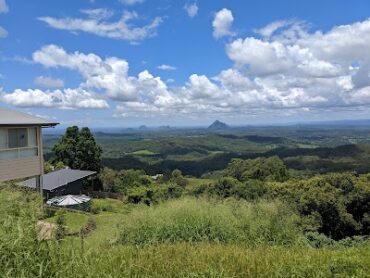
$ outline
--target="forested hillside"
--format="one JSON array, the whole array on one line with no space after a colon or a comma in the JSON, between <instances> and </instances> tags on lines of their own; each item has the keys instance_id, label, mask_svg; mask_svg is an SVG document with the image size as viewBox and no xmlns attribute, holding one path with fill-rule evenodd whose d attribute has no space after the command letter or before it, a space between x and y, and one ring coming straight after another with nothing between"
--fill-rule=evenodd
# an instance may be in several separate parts
<instances>
[{"instance_id":1,"label":"forested hillside","mask_svg":"<svg viewBox=\"0 0 370 278\"><path fill-rule=\"evenodd\" d=\"M94 134L98 143L102 146L103 152L102 157L104 166L118 170L125 169L138 169L152 175L180 169L186 175L191 175L199 177L209 172L224 169L233 158L251 159L261 157L279 156L291 169L303 171L310 174L343 171L355 171L359 173L368 173L370 163L370 149L367 144L370 140L370 128L364 127L331 127L327 128L313 127L277 127L251 128L231 128L212 131L205 129L134 130L111 133L98 132ZM45 139L46 155L47 160L53 157L52 147L61 135L47 135Z\"/></svg>"}]
</instances>

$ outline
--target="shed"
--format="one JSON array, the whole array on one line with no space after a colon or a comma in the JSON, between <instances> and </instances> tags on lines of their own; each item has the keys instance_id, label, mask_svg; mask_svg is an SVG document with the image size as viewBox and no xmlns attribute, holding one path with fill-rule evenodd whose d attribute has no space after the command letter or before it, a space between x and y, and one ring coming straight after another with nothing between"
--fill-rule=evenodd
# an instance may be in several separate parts
<instances>
[{"instance_id":1,"label":"shed","mask_svg":"<svg viewBox=\"0 0 370 278\"><path fill-rule=\"evenodd\" d=\"M88 177L97 173L93 171L87 171L70 169L66 168L68 169L63 169L46 174L42 175L43 183L43 193L47 200L56 196L69 195L81 195L83 188L83 180ZM22 185L29 188L36 188L36 178L32 178L22 182Z\"/></svg>"}]
</instances>

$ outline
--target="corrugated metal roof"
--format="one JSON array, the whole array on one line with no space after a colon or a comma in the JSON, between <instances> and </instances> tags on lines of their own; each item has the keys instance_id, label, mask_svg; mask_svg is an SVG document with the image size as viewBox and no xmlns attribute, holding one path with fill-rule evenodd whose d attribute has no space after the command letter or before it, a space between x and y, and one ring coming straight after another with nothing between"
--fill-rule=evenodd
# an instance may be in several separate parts
<instances>
[{"instance_id":1,"label":"corrugated metal roof","mask_svg":"<svg viewBox=\"0 0 370 278\"><path fill-rule=\"evenodd\" d=\"M96 172L92 171L87 171L68 169L64 169L56 171L43 175L43 189L48 190L53 190L60 187L72 182L79 180L92 175L96 174ZM21 183L25 186L32 188L36 188L36 178L31 178Z\"/></svg>"},{"instance_id":2,"label":"corrugated metal roof","mask_svg":"<svg viewBox=\"0 0 370 278\"><path fill-rule=\"evenodd\" d=\"M58 124L58 122L53 121L39 117L34 116L26 113L10 110L0 107L0 126L14 126L27 125L48 126L54 126Z\"/></svg>"}]
</instances>

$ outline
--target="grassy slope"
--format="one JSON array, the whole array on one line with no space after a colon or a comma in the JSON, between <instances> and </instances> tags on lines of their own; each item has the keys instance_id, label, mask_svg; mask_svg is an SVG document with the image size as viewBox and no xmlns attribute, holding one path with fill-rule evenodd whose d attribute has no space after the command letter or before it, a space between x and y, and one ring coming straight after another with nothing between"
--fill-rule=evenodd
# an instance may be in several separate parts
<instances>
[{"instance_id":1,"label":"grassy slope","mask_svg":"<svg viewBox=\"0 0 370 278\"><path fill-rule=\"evenodd\" d=\"M99 277L106 275L110 277L370 277L370 245L354 248L326 249L315 249L308 247L284 247L270 246L253 248L244 246L229 244L203 243L191 243L159 244L140 247L128 246L118 244L111 245L110 241L118 236L122 222L127 216L127 210L122 209L117 212L103 212L94 216L98 228L86 237L85 242L84 260L79 258L80 242L76 237L71 241L65 241L65 248L70 249L73 241L75 255L69 263L63 261L61 268L74 266L68 270L68 276L73 277Z\"/></svg>"},{"instance_id":2,"label":"grassy slope","mask_svg":"<svg viewBox=\"0 0 370 278\"><path fill-rule=\"evenodd\" d=\"M89 274L98 277L98 273L109 273L110 277L370 277L370 246L337 250L298 248L268 247L251 249L232 245L207 244L203 243L192 244L181 243L172 245L160 245L141 248L119 246L101 250L98 256L88 256L87 267L82 270Z\"/></svg>"},{"instance_id":3,"label":"grassy slope","mask_svg":"<svg viewBox=\"0 0 370 278\"><path fill-rule=\"evenodd\" d=\"M53 270L53 277L173 277L370 277L370 245L355 248L321 249L314 249L306 246L292 247L265 246L251 247L229 244L203 243L183 243L150 245L141 247L129 246L117 244L113 245L109 244L109 240L116 237L121 229L119 225L126 225L122 221L136 208L121 206L116 200L98 200L99 205L111 204L114 208L112 212L103 212L93 216L97 224L97 229L86 237L84 250L82 254L78 237L67 240L44 258L37 253L27 253L28 259L33 258L32 268L35 275L31 275L30 269L24 269L25 263L13 265L12 272L0 270L4 277L13 277L16 273L18 277L37 277L38 273L43 273L42 277L48 277ZM67 222L75 224L84 217L75 212L67 217ZM30 245L27 250L37 249L39 245ZM46 261L51 267L43 274L45 266ZM19 262L25 262L24 258L19 254ZM8 253L2 254L0 249L0 258Z\"/></svg>"}]
</instances>

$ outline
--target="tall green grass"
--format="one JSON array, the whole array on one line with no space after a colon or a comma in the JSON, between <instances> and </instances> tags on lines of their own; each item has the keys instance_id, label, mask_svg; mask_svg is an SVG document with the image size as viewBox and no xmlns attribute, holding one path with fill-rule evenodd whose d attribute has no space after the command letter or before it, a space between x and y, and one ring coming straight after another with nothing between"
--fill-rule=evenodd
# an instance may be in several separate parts
<instances>
[{"instance_id":1,"label":"tall green grass","mask_svg":"<svg viewBox=\"0 0 370 278\"><path fill-rule=\"evenodd\" d=\"M278 246L274 247L268 246L264 247L248 248L242 246L204 243L178 243L174 244L151 245L140 248L125 246L117 246L107 249L97 250L87 256L81 271L76 277L213 277L251 277L255 278L262 277L353 277L370 277L370 246L365 246L358 248L351 248L339 250L315 249L296 247L289 248Z\"/></svg>"},{"instance_id":2,"label":"tall green grass","mask_svg":"<svg viewBox=\"0 0 370 278\"><path fill-rule=\"evenodd\" d=\"M355 248L317 249L300 246L256 246L252 248L237 244L222 244L201 242L147 245L141 247L117 244L91 248L68 240L57 242L52 240L48 241L39 240L35 227L37 221L42 215L39 198L35 194L9 189L0 189L0 277L74 277L78 278L87 277L370 277L370 245L364 245ZM278 203L262 203L254 205L236 202L216 203L187 199L177 203L171 202L152 208L134 208L132 212L124 215L132 228L135 220L142 219L146 224L149 217L162 216L152 224L162 228L167 216L184 214L179 223L179 229L191 223L198 225L198 234L212 238L232 238L236 235L234 229L239 231L243 228L250 237L260 234L266 242L293 242L299 232L295 230L294 220L295 216ZM276 236L275 230L283 229L283 222L292 228L283 230L289 234L288 241L282 236ZM234 228L222 230L226 220ZM200 225L199 218L208 222L207 226ZM183 236L192 234L190 227ZM188 217L190 211L194 214L194 219ZM259 224L252 229L249 225L253 223ZM173 209L173 213L165 212L166 209ZM212 233L204 232L206 226ZM150 238L154 234L149 230ZM146 220L143 213L148 213Z\"/></svg>"},{"instance_id":3,"label":"tall green grass","mask_svg":"<svg viewBox=\"0 0 370 278\"><path fill-rule=\"evenodd\" d=\"M255 246L263 244L276 245L292 245L303 241L303 236L296 224L299 217L280 202L267 202L249 203L244 201L228 200L223 202L201 199L185 198L166 202L152 207L142 206L134 210L123 218L123 224L119 242L126 244L141 245L184 242L206 242L225 243L244 244L250 246Z\"/></svg>"},{"instance_id":4,"label":"tall green grass","mask_svg":"<svg viewBox=\"0 0 370 278\"><path fill-rule=\"evenodd\" d=\"M45 269L49 267L51 262L44 261L50 254L50 246L45 242L38 240L38 236L36 228L36 222L42 216L41 205L41 201L36 194L31 193L10 188L0 188L0 277L19 277L36 276Z\"/></svg>"}]
</instances>

